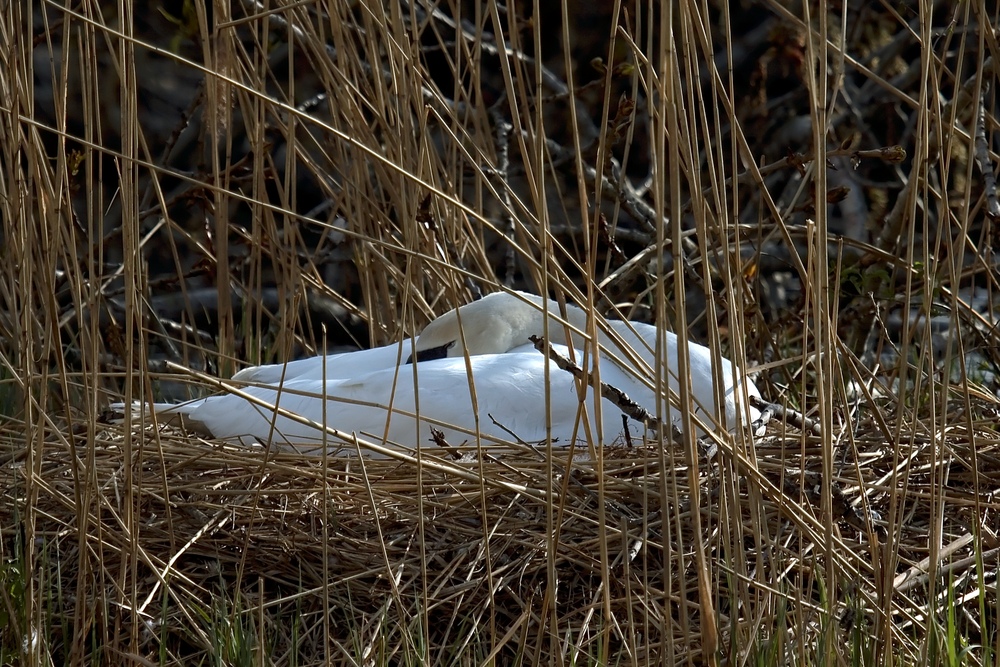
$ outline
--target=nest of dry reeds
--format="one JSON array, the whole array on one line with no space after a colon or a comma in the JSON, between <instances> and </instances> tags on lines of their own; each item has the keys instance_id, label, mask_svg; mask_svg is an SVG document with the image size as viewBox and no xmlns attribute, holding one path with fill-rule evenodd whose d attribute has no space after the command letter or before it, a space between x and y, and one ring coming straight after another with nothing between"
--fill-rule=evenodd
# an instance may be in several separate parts
<instances>
[{"instance_id":1,"label":"nest of dry reeds","mask_svg":"<svg viewBox=\"0 0 1000 667\"><path fill-rule=\"evenodd\" d=\"M695 473L677 445L608 449L599 463L556 447L551 458L535 452L491 451L455 459L428 445L420 460L374 460L343 455L313 456L206 441L169 429L105 427L91 433L53 433L41 455L20 449L8 433L0 475L0 525L30 524L32 544L16 544L24 535L3 533L5 554L35 549L39 580L61 592L43 611L53 627L69 627L80 606L104 600L87 632L103 634L103 645L127 645L150 660L161 654L186 663L226 654L219 646L259 640L269 654L352 655L359 661L408 659L433 646L477 662L492 656L504 662L560 655L563 659L702 660L705 641L723 654L758 622L788 651L814 647L826 632L843 642L889 618L903 646L927 623L915 609L931 609L926 540L936 532L948 550L948 584L936 590L969 620L996 603L994 591L979 588L980 563L997 559L996 511L977 502L977 489L1000 486L1000 438L982 427L887 446L882 433L857 434L824 487L820 439L773 427L749 452L724 444L716 458L698 460ZM930 525L939 502L953 509L942 526ZM86 637L60 636L66 656ZM884 561L886 543L892 543L899 563ZM21 496L30 474L35 498Z\"/></svg>"}]
</instances>

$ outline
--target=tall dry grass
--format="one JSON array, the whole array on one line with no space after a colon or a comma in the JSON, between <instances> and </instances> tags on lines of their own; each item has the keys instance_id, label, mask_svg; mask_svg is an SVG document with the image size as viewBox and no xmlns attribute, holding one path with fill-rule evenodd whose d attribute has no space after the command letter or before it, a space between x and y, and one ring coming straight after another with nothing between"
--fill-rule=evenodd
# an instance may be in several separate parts
<instances>
[{"instance_id":1,"label":"tall dry grass","mask_svg":"<svg viewBox=\"0 0 1000 667\"><path fill-rule=\"evenodd\" d=\"M14 664L450 664L513 663L720 664L997 664L998 489L994 231L996 200L996 10L983 2L891 5L765 3L751 8L682 1L676 3L538 6L461 3L182 2L157 6L0 2L0 138L3 280L0 284L0 662ZM808 413L821 434L773 424L765 437L718 434L719 456L707 460L692 443L607 451L592 462L517 450L458 462L426 448L419 461L374 461L233 447L155 428L132 414L119 426L101 419L109 401L178 399L204 390L166 362L226 377L237 367L411 335L435 315L503 285L579 302L597 315L655 320L756 370L764 395Z\"/></svg>"}]
</instances>

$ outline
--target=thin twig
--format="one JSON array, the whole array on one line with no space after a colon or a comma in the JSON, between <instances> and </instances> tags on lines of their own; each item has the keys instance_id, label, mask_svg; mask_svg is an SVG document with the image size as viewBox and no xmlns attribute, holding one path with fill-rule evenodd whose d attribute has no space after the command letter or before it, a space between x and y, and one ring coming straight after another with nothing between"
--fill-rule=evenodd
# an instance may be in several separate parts
<instances>
[{"instance_id":1,"label":"thin twig","mask_svg":"<svg viewBox=\"0 0 1000 667\"><path fill-rule=\"evenodd\" d=\"M994 221L1000 220L1000 200L998 200L996 182L991 161L989 157L989 148L985 132L986 121L985 100L990 88L988 83L983 86L978 105L978 112L976 116L975 141L975 150L976 160L982 175L987 215Z\"/></svg>"}]
</instances>

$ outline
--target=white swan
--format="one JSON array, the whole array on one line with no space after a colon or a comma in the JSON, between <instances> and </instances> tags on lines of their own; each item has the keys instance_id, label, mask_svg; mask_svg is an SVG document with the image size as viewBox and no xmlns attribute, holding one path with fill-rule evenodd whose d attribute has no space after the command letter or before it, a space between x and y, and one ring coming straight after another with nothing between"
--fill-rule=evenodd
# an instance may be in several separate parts
<instances>
[{"instance_id":1,"label":"white swan","mask_svg":"<svg viewBox=\"0 0 1000 667\"><path fill-rule=\"evenodd\" d=\"M344 434L356 433L362 440L409 449L429 441L432 426L442 431L450 444L512 442L511 432L525 442L544 441L549 435L560 444L590 440L599 445L622 441L621 411L608 401L602 401L602 429L596 427L594 393L589 388L582 403L576 380L537 351L527 338L543 334L543 299L524 293L496 293L447 313L429 324L417 339L370 350L245 369L234 376L235 381L261 383L230 393L174 405L156 404L152 406L160 420L180 416L187 425L220 438L253 438L280 443L341 445L342 441L317 426L324 423ZM656 415L657 403L651 381L658 330L647 324L609 320L607 333L601 332L600 379L624 391L638 404ZM710 428L723 420L732 429L740 411L745 424L760 414L743 403L742 394L761 396L752 382L733 372L733 364L722 358L717 374L722 380L723 409L718 411L710 349L690 342L688 349L693 409ZM548 301L548 334L555 350L582 363L587 313L568 305L565 322L559 317L556 303ZM675 334L664 331L661 376L677 395L678 346ZM660 401L661 416L680 422L680 410ZM274 406L315 423L311 425L275 412ZM642 439L642 426L634 423L630 426L633 439ZM546 416L546 388L549 395L549 420ZM407 363L413 350L419 363Z\"/></svg>"}]
</instances>

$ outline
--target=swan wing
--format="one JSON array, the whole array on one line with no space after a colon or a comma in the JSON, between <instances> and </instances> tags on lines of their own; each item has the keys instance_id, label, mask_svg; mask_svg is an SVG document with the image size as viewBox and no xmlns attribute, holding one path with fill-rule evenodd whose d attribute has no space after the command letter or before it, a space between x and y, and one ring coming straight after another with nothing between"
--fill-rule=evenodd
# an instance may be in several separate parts
<instances>
[{"instance_id":1,"label":"swan wing","mask_svg":"<svg viewBox=\"0 0 1000 667\"><path fill-rule=\"evenodd\" d=\"M411 352L412 344L410 338L400 342L377 348L309 358L285 363L249 367L236 373L231 379L243 382L277 385L284 380L308 379L319 380L325 377L329 379L343 379L360 376L373 371L392 368L405 361Z\"/></svg>"},{"instance_id":2,"label":"swan wing","mask_svg":"<svg viewBox=\"0 0 1000 667\"><path fill-rule=\"evenodd\" d=\"M722 417L717 409L715 386L716 377L711 350L707 347L689 340L687 346L692 395L696 412L701 415L708 425L712 425L715 416ZM723 384L724 409L727 428L733 428L736 424L736 416L742 403L742 392L745 385L748 396L760 397L760 392L750 379L742 376L737 368L734 376L734 363L722 356L718 375ZM659 332L657 327L645 323L610 321L610 326L644 363L650 369L655 366L655 352ZM664 331L666 375L669 388L675 392L679 392L679 383L677 374L679 350L678 338L673 332ZM744 423L757 419L760 415L759 411L748 405L742 410ZM649 370L645 368L633 369L637 378L648 377ZM609 346L613 354L618 358L616 346Z\"/></svg>"}]
</instances>

